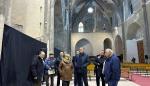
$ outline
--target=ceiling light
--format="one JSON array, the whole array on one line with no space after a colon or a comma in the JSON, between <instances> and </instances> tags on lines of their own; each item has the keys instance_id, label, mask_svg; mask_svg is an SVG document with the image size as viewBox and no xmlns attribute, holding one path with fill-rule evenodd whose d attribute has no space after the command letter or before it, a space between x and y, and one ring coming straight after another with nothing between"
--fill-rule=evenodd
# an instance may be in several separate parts
<instances>
[{"instance_id":1,"label":"ceiling light","mask_svg":"<svg viewBox=\"0 0 150 86\"><path fill-rule=\"evenodd\" d=\"M88 13L93 13L94 9L91 7L88 8Z\"/></svg>"}]
</instances>

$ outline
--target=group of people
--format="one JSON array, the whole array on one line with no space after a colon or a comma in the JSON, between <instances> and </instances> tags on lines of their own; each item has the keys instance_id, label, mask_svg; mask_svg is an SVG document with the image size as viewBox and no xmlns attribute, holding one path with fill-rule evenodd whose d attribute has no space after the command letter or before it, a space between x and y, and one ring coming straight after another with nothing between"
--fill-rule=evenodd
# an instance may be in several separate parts
<instances>
[{"instance_id":1,"label":"group of people","mask_svg":"<svg viewBox=\"0 0 150 86\"><path fill-rule=\"evenodd\" d=\"M95 65L94 73L96 74L96 82L97 86L100 86L100 77L102 81L102 86L105 86L105 83L108 83L108 86L116 86L118 85L118 81L120 80L121 73L120 62L119 58L115 55L111 49L106 49L105 51L101 51L97 56L94 63Z\"/></svg>"},{"instance_id":2,"label":"group of people","mask_svg":"<svg viewBox=\"0 0 150 86\"><path fill-rule=\"evenodd\" d=\"M73 76L73 72L74 74L74 86L89 86L88 83L87 72L88 74L87 66L90 64L89 57L84 51L84 48L80 48L76 53L76 54L72 59L71 56L68 54L63 53L65 52L60 52L60 53L59 57L54 58L54 54L51 54L45 59L44 60L45 54L43 51L40 51L39 55L34 58L32 62L31 69L32 74L33 78L33 85L36 86L41 86L42 82L45 81L46 81L46 86L55 86L54 85L54 77L57 76L57 86L60 86L60 82L62 79L62 86L69 86ZM120 62L119 58L115 55L111 49L107 49L103 51L100 51L100 54L96 56L95 61L92 63L95 65L94 72L95 76L96 74L96 80L97 86L100 86L100 77L102 81L102 86L105 86L106 83L108 83L108 86L117 86L118 82L120 79ZM50 85L49 85L49 81L50 81Z\"/></svg>"}]
</instances>

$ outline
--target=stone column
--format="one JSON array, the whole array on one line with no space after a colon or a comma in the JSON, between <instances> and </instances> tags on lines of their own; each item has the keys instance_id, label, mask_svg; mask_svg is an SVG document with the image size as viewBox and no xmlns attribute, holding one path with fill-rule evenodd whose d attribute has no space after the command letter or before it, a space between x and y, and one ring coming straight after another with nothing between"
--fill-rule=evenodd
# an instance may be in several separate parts
<instances>
[{"instance_id":1,"label":"stone column","mask_svg":"<svg viewBox=\"0 0 150 86\"><path fill-rule=\"evenodd\" d=\"M121 20L122 24L122 33L123 45L123 61L124 63L127 59L126 55L127 56L126 41L126 38L124 25L124 21L125 13L124 15L125 12L123 4L123 1L122 4L122 11L123 9L122 13L123 11Z\"/></svg>"},{"instance_id":2,"label":"stone column","mask_svg":"<svg viewBox=\"0 0 150 86\"><path fill-rule=\"evenodd\" d=\"M65 39L64 37L65 40L64 45L65 43L64 51L70 54L71 54L71 35L70 22L70 1L69 0L65 3L65 1L63 0L64 4L65 4L67 4L63 6L64 8L64 18L63 16L64 20L63 18L64 22L64 33L65 37L64 35ZM65 17L66 17L66 18L65 19Z\"/></svg>"},{"instance_id":3,"label":"stone column","mask_svg":"<svg viewBox=\"0 0 150 86\"><path fill-rule=\"evenodd\" d=\"M143 11L144 23L145 24L144 27L145 25L144 30L144 50L146 56L147 54L150 60L150 33L149 26L148 21L149 23L148 18L146 4L146 0L142 0L143 4L142 2Z\"/></svg>"},{"instance_id":4,"label":"stone column","mask_svg":"<svg viewBox=\"0 0 150 86\"><path fill-rule=\"evenodd\" d=\"M4 15L3 17L4 14L4 9L5 11L4 7L5 9L4 4L4 0L0 0L0 58L1 60L1 56L2 42L3 37L4 23Z\"/></svg>"},{"instance_id":5,"label":"stone column","mask_svg":"<svg viewBox=\"0 0 150 86\"><path fill-rule=\"evenodd\" d=\"M48 27L47 25L49 32L49 52L54 53L54 10L55 0L48 0L48 2L50 6L48 6L48 21L47 23Z\"/></svg>"},{"instance_id":6,"label":"stone column","mask_svg":"<svg viewBox=\"0 0 150 86\"><path fill-rule=\"evenodd\" d=\"M4 17L1 13L0 16L0 58L1 60L1 55L2 43L3 36L4 24Z\"/></svg>"},{"instance_id":7,"label":"stone column","mask_svg":"<svg viewBox=\"0 0 150 86\"><path fill-rule=\"evenodd\" d=\"M49 36L48 23L48 16L49 12L48 14L49 11L48 11L50 8L50 0L45 0L44 11L44 40L46 44L47 42L47 57L49 54ZM48 8L49 8L49 9L48 10Z\"/></svg>"},{"instance_id":8,"label":"stone column","mask_svg":"<svg viewBox=\"0 0 150 86\"><path fill-rule=\"evenodd\" d=\"M13 0L6 0L4 1L5 3L5 14L4 12L5 18L5 24L12 26L11 25L11 17L12 5Z\"/></svg>"},{"instance_id":9,"label":"stone column","mask_svg":"<svg viewBox=\"0 0 150 86\"><path fill-rule=\"evenodd\" d=\"M65 19L66 25L64 26L65 30L64 28L64 36L65 34L64 38L65 36L64 40L65 38L65 44L64 42L65 46L64 48L65 50L64 51L68 53L70 53L69 48L70 43L69 45L70 41L69 43L70 37L69 32L70 34L69 27L69 9L68 8L64 10L67 10L65 11L66 21Z\"/></svg>"},{"instance_id":10,"label":"stone column","mask_svg":"<svg viewBox=\"0 0 150 86\"><path fill-rule=\"evenodd\" d=\"M54 53L54 8L55 0L45 0L45 10L44 14L45 12L44 17L44 27L45 31L44 29L45 33L45 41L47 44L47 55L49 55L49 53Z\"/></svg>"}]
</instances>

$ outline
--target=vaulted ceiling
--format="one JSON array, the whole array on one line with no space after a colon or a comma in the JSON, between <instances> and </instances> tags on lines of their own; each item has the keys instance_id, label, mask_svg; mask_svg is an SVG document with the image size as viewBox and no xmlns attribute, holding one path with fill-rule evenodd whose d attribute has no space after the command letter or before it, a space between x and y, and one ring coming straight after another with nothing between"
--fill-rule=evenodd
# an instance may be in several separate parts
<instances>
[{"instance_id":1,"label":"vaulted ceiling","mask_svg":"<svg viewBox=\"0 0 150 86\"><path fill-rule=\"evenodd\" d=\"M122 0L73 0L72 3L72 22L73 26L77 26L78 23L82 21L87 19L87 20L91 18L92 16L93 15L89 15L87 11L88 8L91 7L96 8L96 12L99 16L98 17L102 16L104 18L108 21L107 22L109 25L110 27L110 18L115 10L120 4ZM92 19L90 20L92 21ZM94 22L90 22L92 23Z\"/></svg>"},{"instance_id":2,"label":"vaulted ceiling","mask_svg":"<svg viewBox=\"0 0 150 86\"><path fill-rule=\"evenodd\" d=\"M113 8L114 8L120 4L122 0L73 0L72 3L72 5L74 10L79 9L78 12L86 5L89 3L93 2L97 2L96 3L99 7L99 9L103 9L104 12L108 12L113 10ZM77 12L76 10L75 12Z\"/></svg>"}]
</instances>

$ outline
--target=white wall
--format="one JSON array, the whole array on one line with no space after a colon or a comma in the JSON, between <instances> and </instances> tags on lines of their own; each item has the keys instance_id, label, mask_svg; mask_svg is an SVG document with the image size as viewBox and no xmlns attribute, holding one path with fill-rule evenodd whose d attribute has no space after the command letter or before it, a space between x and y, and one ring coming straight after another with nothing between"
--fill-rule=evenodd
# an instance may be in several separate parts
<instances>
[{"instance_id":1,"label":"white wall","mask_svg":"<svg viewBox=\"0 0 150 86\"><path fill-rule=\"evenodd\" d=\"M97 55L99 51L104 49L104 47L103 43L106 38L110 38L110 39L112 42L112 47L114 51L114 41L112 37L112 34L106 33L101 33L103 32L99 33L72 33L71 37L72 35L71 40L71 54L74 55L75 53L75 46L78 41L82 39L86 39L91 43L93 50L92 54L93 52L93 55Z\"/></svg>"},{"instance_id":2,"label":"white wall","mask_svg":"<svg viewBox=\"0 0 150 86\"><path fill-rule=\"evenodd\" d=\"M136 63L140 62L139 61L138 55L137 42L134 38L133 40L128 40L126 41L127 47L127 61L130 62L131 62L131 60L133 57L136 58Z\"/></svg>"}]
</instances>

